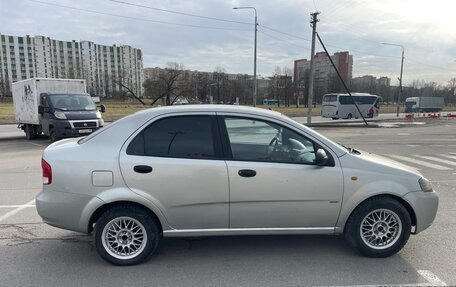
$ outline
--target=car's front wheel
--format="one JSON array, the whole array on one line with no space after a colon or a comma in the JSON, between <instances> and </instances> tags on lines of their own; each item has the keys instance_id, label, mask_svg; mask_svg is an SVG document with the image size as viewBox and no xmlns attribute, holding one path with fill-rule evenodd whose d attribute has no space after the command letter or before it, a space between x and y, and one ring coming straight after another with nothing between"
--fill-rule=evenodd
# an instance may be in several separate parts
<instances>
[{"instance_id":1,"label":"car's front wheel","mask_svg":"<svg viewBox=\"0 0 456 287\"><path fill-rule=\"evenodd\" d=\"M99 255L107 261L115 265L133 265L138 264L145 260L156 250L159 240L159 229L155 221L146 210L134 206L126 205L122 205L111 208L100 216L96 223L95 242L96 249Z\"/></svg>"},{"instance_id":2,"label":"car's front wheel","mask_svg":"<svg viewBox=\"0 0 456 287\"><path fill-rule=\"evenodd\" d=\"M345 230L345 236L349 244L362 255L370 257L387 257L392 255L401 250L408 240L411 230L411 220L410 215L405 207L398 201L388 197L376 197L366 201L356 208L347 222Z\"/></svg>"}]
</instances>

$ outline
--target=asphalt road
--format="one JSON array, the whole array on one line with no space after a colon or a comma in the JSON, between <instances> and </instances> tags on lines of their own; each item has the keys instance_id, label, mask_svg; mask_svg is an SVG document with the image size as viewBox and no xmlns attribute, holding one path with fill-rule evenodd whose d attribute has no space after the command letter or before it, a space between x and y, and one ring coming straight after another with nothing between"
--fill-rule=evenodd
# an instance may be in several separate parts
<instances>
[{"instance_id":1,"label":"asphalt road","mask_svg":"<svg viewBox=\"0 0 456 287\"><path fill-rule=\"evenodd\" d=\"M440 196L439 212L433 226L416 236L412 236L403 250L390 258L376 259L360 257L351 250L341 237L331 236L265 236L183 239L166 239L160 244L158 252L147 262L139 266L125 267L112 266L102 260L95 251L90 236L62 230L44 225L35 210L34 198L41 188L40 159L42 150L49 144L47 138L29 141L13 126L0 126L0 286L381 286L456 286L456 250L453 237L456 232L456 120L438 120L430 123L396 128L372 128L354 127L314 128L328 137L347 146L384 155L415 167L431 180Z\"/></svg>"}]
</instances>

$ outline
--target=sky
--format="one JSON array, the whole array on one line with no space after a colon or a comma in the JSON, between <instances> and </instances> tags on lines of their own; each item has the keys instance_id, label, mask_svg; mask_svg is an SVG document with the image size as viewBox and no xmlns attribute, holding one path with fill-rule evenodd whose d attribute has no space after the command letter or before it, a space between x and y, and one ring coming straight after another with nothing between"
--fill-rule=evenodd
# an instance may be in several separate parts
<instances>
[{"instance_id":1,"label":"sky","mask_svg":"<svg viewBox=\"0 0 456 287\"><path fill-rule=\"evenodd\" d=\"M254 9L231 9L235 7L255 7L258 18L257 74L266 77L271 76L278 68L293 68L295 59L310 59L311 41L310 13L318 11L317 31L330 53L349 51L353 56L353 76L373 75L391 77L391 85L397 85L401 66L402 47L381 44L390 43L404 46L403 85L412 85L413 81L422 80L443 85L456 76L456 0L290 0L286 1L256 0L80 0L0 0L0 33L14 36L41 35L60 40L86 40L105 45L130 45L143 51L144 67L164 67L170 62L182 63L186 69L211 72L220 67L228 73L253 74L254 30ZM316 52L324 51L317 41Z\"/></svg>"}]
</instances>

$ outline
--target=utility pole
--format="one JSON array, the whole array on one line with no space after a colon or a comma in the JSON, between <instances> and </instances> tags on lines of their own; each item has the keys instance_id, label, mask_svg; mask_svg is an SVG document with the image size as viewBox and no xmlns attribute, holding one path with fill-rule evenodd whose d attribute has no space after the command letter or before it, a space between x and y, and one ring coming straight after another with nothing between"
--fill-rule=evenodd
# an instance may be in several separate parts
<instances>
[{"instance_id":1,"label":"utility pole","mask_svg":"<svg viewBox=\"0 0 456 287\"><path fill-rule=\"evenodd\" d=\"M402 76L403 72L404 58L404 49L401 45L402 49L401 66L399 82L400 82L400 87L398 97L396 112L396 116L399 117L399 112L400 102L402 98Z\"/></svg>"},{"instance_id":2,"label":"utility pole","mask_svg":"<svg viewBox=\"0 0 456 287\"><path fill-rule=\"evenodd\" d=\"M321 13L319 12L310 13L311 17L312 37L311 51L310 66L310 78L309 83L308 102L307 123L310 124L311 122L311 117L313 97L313 91L314 73L315 69L314 56L315 52L316 30L316 26L318 21L317 16Z\"/></svg>"}]
</instances>

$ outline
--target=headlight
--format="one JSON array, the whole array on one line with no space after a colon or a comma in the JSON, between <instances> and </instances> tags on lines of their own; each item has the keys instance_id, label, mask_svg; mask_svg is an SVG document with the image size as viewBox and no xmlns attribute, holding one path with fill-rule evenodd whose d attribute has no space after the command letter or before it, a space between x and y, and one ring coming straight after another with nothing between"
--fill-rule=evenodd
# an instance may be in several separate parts
<instances>
[{"instance_id":1,"label":"headlight","mask_svg":"<svg viewBox=\"0 0 456 287\"><path fill-rule=\"evenodd\" d=\"M97 110L96 115L97 119L101 119L102 117L101 113L98 111Z\"/></svg>"},{"instance_id":2,"label":"headlight","mask_svg":"<svg viewBox=\"0 0 456 287\"><path fill-rule=\"evenodd\" d=\"M65 113L61 111L55 111L54 114L55 117L59 119L67 119Z\"/></svg>"},{"instance_id":3,"label":"headlight","mask_svg":"<svg viewBox=\"0 0 456 287\"><path fill-rule=\"evenodd\" d=\"M419 184L423 192L433 192L433 188L431 182L428 180L424 178L420 178L419 180Z\"/></svg>"}]
</instances>

